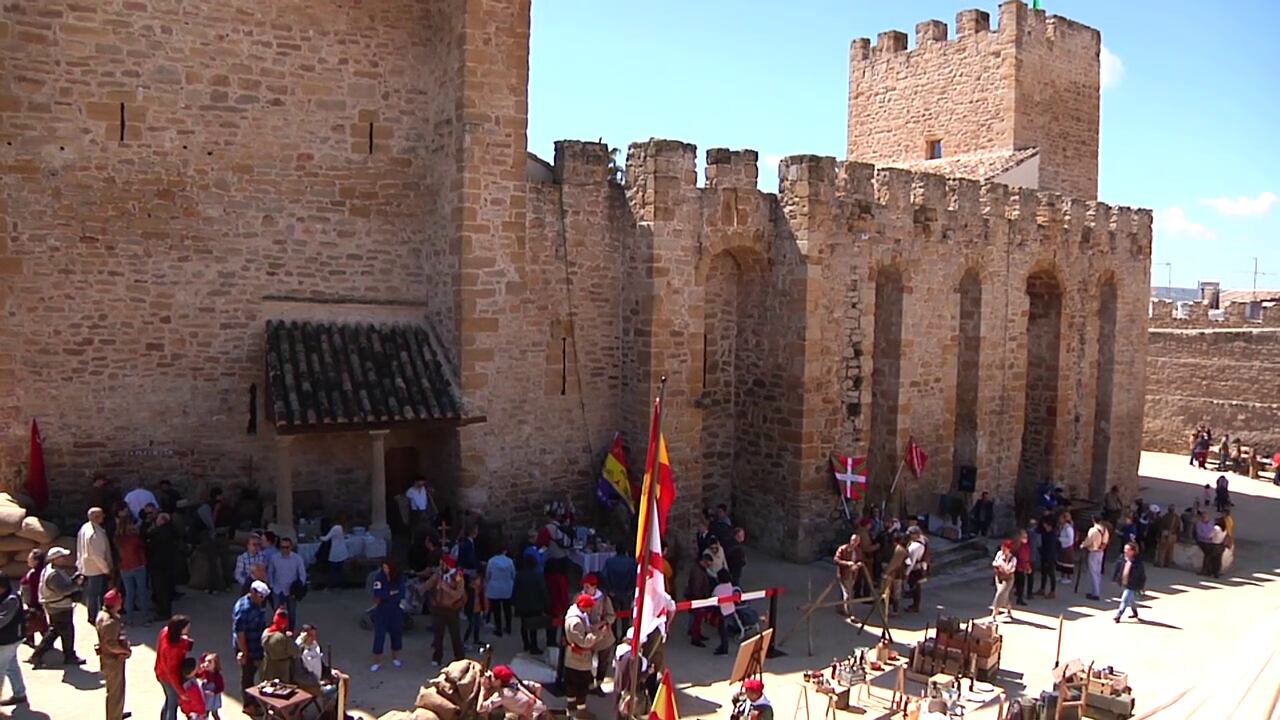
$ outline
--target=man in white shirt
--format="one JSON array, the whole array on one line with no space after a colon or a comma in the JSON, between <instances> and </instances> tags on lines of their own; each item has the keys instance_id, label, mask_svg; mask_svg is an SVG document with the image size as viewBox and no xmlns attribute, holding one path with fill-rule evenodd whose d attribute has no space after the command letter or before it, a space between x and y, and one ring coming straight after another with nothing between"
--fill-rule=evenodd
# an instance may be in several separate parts
<instances>
[{"instance_id":1,"label":"man in white shirt","mask_svg":"<svg viewBox=\"0 0 1280 720\"><path fill-rule=\"evenodd\" d=\"M420 476L415 479L414 485L407 490L405 494L408 501L411 527L430 526L430 498L426 478Z\"/></svg>"},{"instance_id":2,"label":"man in white shirt","mask_svg":"<svg viewBox=\"0 0 1280 720\"><path fill-rule=\"evenodd\" d=\"M135 520L140 519L141 511L148 505L154 505L159 508L159 503L155 495L144 486L140 485L124 496L124 500Z\"/></svg>"},{"instance_id":3,"label":"man in white shirt","mask_svg":"<svg viewBox=\"0 0 1280 720\"><path fill-rule=\"evenodd\" d=\"M76 553L77 572L85 577L84 595L91 622L95 621L99 612L102 608L103 600L112 570L112 561L109 539L103 524L105 520L105 513L101 508L95 507L88 510L87 521L82 525L77 534Z\"/></svg>"},{"instance_id":4,"label":"man in white shirt","mask_svg":"<svg viewBox=\"0 0 1280 720\"><path fill-rule=\"evenodd\" d=\"M1087 552L1087 565L1092 592L1085 596L1091 600L1100 600L1100 592L1105 551L1109 543L1109 534L1105 528L1103 515L1094 515L1092 525L1081 547Z\"/></svg>"}]
</instances>

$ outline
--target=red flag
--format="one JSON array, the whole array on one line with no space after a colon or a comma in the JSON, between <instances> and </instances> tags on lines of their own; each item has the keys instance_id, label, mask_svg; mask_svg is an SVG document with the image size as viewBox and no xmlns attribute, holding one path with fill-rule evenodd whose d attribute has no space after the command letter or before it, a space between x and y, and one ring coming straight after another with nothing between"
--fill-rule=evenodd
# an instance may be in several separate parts
<instances>
[{"instance_id":1,"label":"red flag","mask_svg":"<svg viewBox=\"0 0 1280 720\"><path fill-rule=\"evenodd\" d=\"M665 579L662 570L662 537L665 532L668 514L676 494L665 441L661 431L661 401L655 400L637 528L637 585L633 616L636 620L633 625L632 651L638 654L640 643L653 631L666 622Z\"/></svg>"},{"instance_id":2,"label":"red flag","mask_svg":"<svg viewBox=\"0 0 1280 720\"><path fill-rule=\"evenodd\" d=\"M30 433L30 448L26 488L27 494L32 498L38 510L42 510L48 505L48 488L43 449L43 441L39 429L37 421L33 418Z\"/></svg>"},{"instance_id":3,"label":"red flag","mask_svg":"<svg viewBox=\"0 0 1280 720\"><path fill-rule=\"evenodd\" d=\"M915 443L914 438L910 438L906 452L905 462L915 477L919 478L922 474L926 465L928 457L918 444Z\"/></svg>"},{"instance_id":4,"label":"red flag","mask_svg":"<svg viewBox=\"0 0 1280 720\"><path fill-rule=\"evenodd\" d=\"M831 461L832 470L837 483L837 488L844 498L855 501L860 500L866 489L866 458L845 456L835 452Z\"/></svg>"}]
</instances>

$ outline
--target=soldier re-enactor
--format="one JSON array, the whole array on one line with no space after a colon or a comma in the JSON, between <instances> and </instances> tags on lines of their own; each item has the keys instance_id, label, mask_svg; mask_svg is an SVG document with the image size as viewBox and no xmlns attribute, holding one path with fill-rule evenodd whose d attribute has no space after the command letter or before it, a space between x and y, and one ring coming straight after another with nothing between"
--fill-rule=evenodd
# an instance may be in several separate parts
<instances>
[{"instance_id":1,"label":"soldier re-enactor","mask_svg":"<svg viewBox=\"0 0 1280 720\"><path fill-rule=\"evenodd\" d=\"M126 661L131 655L131 649L121 616L122 598L118 590L113 588L104 595L102 608L95 621L98 640L96 650L100 658L100 665L106 691L106 720L123 720L125 697L125 669Z\"/></svg>"}]
</instances>

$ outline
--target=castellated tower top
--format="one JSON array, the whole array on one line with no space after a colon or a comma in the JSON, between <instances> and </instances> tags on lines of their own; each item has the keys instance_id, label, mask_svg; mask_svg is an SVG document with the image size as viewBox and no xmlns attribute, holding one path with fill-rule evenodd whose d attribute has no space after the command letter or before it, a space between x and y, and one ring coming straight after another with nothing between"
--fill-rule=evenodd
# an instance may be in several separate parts
<instances>
[{"instance_id":1,"label":"castellated tower top","mask_svg":"<svg viewBox=\"0 0 1280 720\"><path fill-rule=\"evenodd\" d=\"M1009 0L999 6L998 25L993 29L989 13L977 9L958 12L954 39L943 21L929 20L915 25L915 46L909 49L907 33L894 30L880 33L874 43L865 37L851 43L847 144L848 159L1054 191L1088 201L1097 198L1101 36L1097 29L1032 8L1019 0Z\"/></svg>"}]
</instances>

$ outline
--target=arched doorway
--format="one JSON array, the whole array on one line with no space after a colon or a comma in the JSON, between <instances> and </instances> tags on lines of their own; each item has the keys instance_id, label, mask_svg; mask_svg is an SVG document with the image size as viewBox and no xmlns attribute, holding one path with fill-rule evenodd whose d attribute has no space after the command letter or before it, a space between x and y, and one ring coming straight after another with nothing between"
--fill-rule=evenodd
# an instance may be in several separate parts
<instances>
[{"instance_id":1,"label":"arched doorway","mask_svg":"<svg viewBox=\"0 0 1280 720\"><path fill-rule=\"evenodd\" d=\"M1062 288L1053 271L1041 270L1028 276L1026 290L1029 304L1027 324L1027 346L1024 421L1015 502L1021 513L1029 513L1034 506L1039 484L1053 482L1055 438L1059 405L1058 388L1059 384L1062 307Z\"/></svg>"},{"instance_id":2,"label":"arched doorway","mask_svg":"<svg viewBox=\"0 0 1280 720\"><path fill-rule=\"evenodd\" d=\"M1116 325L1117 317L1117 287L1113 277L1108 277L1102 286L1099 297L1098 328L1097 377L1089 497L1099 502L1106 493L1109 465L1112 401L1114 386Z\"/></svg>"},{"instance_id":3,"label":"arched doorway","mask_svg":"<svg viewBox=\"0 0 1280 720\"><path fill-rule=\"evenodd\" d=\"M982 298L982 286L978 271L971 268L965 272L958 286L958 347L956 371L956 398L953 434L953 460L956 488L968 492L963 481L967 476L971 480L976 470L978 455L978 412Z\"/></svg>"},{"instance_id":4,"label":"arched doorway","mask_svg":"<svg viewBox=\"0 0 1280 720\"><path fill-rule=\"evenodd\" d=\"M904 284L901 272L897 268L883 267L878 270L875 279L874 331L872 365L872 388L868 467L869 475L868 502L878 503L886 499L902 456L899 446L899 409L904 302Z\"/></svg>"}]
</instances>

